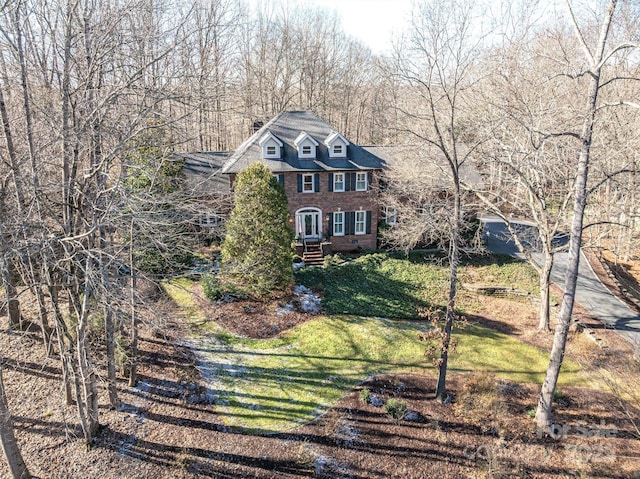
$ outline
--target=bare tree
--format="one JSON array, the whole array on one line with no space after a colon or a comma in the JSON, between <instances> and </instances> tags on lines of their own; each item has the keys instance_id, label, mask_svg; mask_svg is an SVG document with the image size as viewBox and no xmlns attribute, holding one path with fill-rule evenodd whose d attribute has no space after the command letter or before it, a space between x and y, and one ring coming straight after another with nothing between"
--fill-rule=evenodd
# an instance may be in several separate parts
<instances>
[{"instance_id":1,"label":"bare tree","mask_svg":"<svg viewBox=\"0 0 640 479\"><path fill-rule=\"evenodd\" d=\"M9 411L2 373L2 367L0 367L0 443L13 479L31 479L32 477L25 463L17 443L13 429L13 425Z\"/></svg>"},{"instance_id":2,"label":"bare tree","mask_svg":"<svg viewBox=\"0 0 640 479\"><path fill-rule=\"evenodd\" d=\"M600 22L598 36L590 46L586 28L579 25L576 13L569 0L567 0L567 11L579 43L583 50L585 70L579 73L587 76L584 82L584 106L582 131L577 135L580 145L574 188L574 199L567 271L564 287L564 293L559 317L554 336L550 362L541 391L535 420L540 430L550 431L552 427L552 401L562 363L574 304L582 240L584 215L587 201L589 170L594 129L599 108L599 94L603 85L603 70L613 55L622 50L635 47L632 43L624 42L608 49L609 40L617 5L617 0L609 0Z\"/></svg>"},{"instance_id":3,"label":"bare tree","mask_svg":"<svg viewBox=\"0 0 640 479\"><path fill-rule=\"evenodd\" d=\"M488 140L482 146L484 188L474 190L486 210L499 216L505 223L518 249L539 275L540 301L538 329L544 331L550 331L550 277L553 264L553 255L562 245L555 241L557 235L565 230L565 219L572 192L570 186L573 176L571 165L572 147L564 137L548 133L557 131L557 122L565 120L555 107L572 95L563 86L564 79L545 77L551 66L545 57L553 48L546 33L518 37L517 43L491 52L493 57L484 59L493 73L486 83L482 99L485 115L484 126ZM534 226L525 231L510 222L513 217L531 220ZM549 92L541 97L532 85L544 85ZM535 253L541 251L541 257Z\"/></svg>"},{"instance_id":4,"label":"bare tree","mask_svg":"<svg viewBox=\"0 0 640 479\"><path fill-rule=\"evenodd\" d=\"M405 135L416 143L419 153L428 158L433 156L433 151L437 151L438 155L435 161L441 163L446 171L447 185L443 189L448 200L447 219L445 224L449 266L449 283L446 313L439 359L437 365L439 372L436 395L439 400L444 400L446 395L446 376L451 337L456 316L455 305L457 289L457 279L463 218L461 170L477 145L469 130L465 129L465 117L469 112L469 93L476 80L473 70L474 62L479 50L480 38L471 30L475 14L472 2L424 2L416 5L407 44L396 56L393 69L405 87L408 98L401 110Z\"/></svg>"}]
</instances>

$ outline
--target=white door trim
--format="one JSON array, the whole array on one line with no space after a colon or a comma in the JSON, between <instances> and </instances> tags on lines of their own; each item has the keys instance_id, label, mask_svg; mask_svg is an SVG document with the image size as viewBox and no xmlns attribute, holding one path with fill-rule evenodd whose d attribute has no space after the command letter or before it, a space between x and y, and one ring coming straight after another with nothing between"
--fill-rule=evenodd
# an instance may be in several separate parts
<instances>
[{"instance_id":1,"label":"white door trim","mask_svg":"<svg viewBox=\"0 0 640 479\"><path fill-rule=\"evenodd\" d=\"M295 214L295 235L302 239L320 239L322 235L322 212L320 209L312 207L305 207L297 210Z\"/></svg>"}]
</instances>

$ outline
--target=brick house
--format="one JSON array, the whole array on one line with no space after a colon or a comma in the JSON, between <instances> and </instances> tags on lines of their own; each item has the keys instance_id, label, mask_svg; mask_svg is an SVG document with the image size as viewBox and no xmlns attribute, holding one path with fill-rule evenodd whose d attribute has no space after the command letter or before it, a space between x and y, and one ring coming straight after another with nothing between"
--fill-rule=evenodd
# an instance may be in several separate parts
<instances>
[{"instance_id":1,"label":"brick house","mask_svg":"<svg viewBox=\"0 0 640 479\"><path fill-rule=\"evenodd\" d=\"M379 208L377 198L377 186L383 162L380 158L361 147L352 143L311 111L289 111L278 115L260 128L231 154L219 172L229 177L231 188L237 174L256 161L265 164L277 177L287 194L291 226L296 236L299 254L305 254L308 260L315 256L340 251L350 251L362 248L375 250L377 243L377 226L379 218Z\"/></svg>"},{"instance_id":2,"label":"brick house","mask_svg":"<svg viewBox=\"0 0 640 479\"><path fill-rule=\"evenodd\" d=\"M214 189L223 195L232 190L236 175L254 162L261 162L271 170L286 191L290 216L290 225L296 235L298 254L306 256L306 260L317 260L327 253L362 249L375 249L377 245L377 227L379 219L378 182L384 163L382 159L364 148L352 143L311 111L288 111L280 114L264 125L258 125L254 133L232 153L196 153L179 155L185 159L185 171L192 184L211 185L209 196L215 196ZM211 215L207 213L203 226ZM221 167L220 158L226 159Z\"/></svg>"},{"instance_id":3,"label":"brick house","mask_svg":"<svg viewBox=\"0 0 640 479\"><path fill-rule=\"evenodd\" d=\"M198 225L204 230L216 229L231 206L231 194L236 175L254 162L261 162L271 170L286 191L290 216L289 221L297 240L297 253L309 263L321 263L323 255L333 252L353 251L360 249L377 249L378 224L382 220L392 227L398 220L398 211L393 205L380 205L380 181L384 174L383 168L399 163L430 178L436 192L441 184L443 192L449 182L438 152L413 145L363 147L352 143L311 111L289 111L281 113L265 124L256 123L254 133L233 152L204 152L179 155L185 160L185 174L194 196L203 204ZM481 177L472 161L465 163L461 173L469 184L479 184Z\"/></svg>"}]
</instances>

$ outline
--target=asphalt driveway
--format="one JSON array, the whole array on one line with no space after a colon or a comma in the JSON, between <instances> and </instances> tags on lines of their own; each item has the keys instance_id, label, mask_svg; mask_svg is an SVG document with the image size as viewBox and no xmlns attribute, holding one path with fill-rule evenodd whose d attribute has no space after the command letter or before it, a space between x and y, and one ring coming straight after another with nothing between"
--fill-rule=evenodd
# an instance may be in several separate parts
<instances>
[{"instance_id":1,"label":"asphalt driveway","mask_svg":"<svg viewBox=\"0 0 640 479\"><path fill-rule=\"evenodd\" d=\"M640 347L640 316L602 284L594 273L585 256L581 254L577 287L576 292L576 300L606 327L616 329L624 337L637 347ZM499 217L486 215L480 218L484 225L483 229L486 246L490 251L500 254L507 254L522 258L515 245L504 223ZM568 252L559 252L554 255L554 266L552 272L552 281L563 289L568 259ZM534 251L539 250L536 245L536 230L533 223L525 221L516 221L518 234L522 241ZM542 254L534 253L534 257L538 262L543 260Z\"/></svg>"}]
</instances>

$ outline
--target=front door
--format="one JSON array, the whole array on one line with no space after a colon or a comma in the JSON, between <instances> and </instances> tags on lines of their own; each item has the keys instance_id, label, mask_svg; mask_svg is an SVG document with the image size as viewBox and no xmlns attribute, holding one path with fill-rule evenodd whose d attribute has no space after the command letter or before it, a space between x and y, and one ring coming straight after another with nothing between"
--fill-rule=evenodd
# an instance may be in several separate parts
<instances>
[{"instance_id":1,"label":"front door","mask_svg":"<svg viewBox=\"0 0 640 479\"><path fill-rule=\"evenodd\" d=\"M319 239L321 231L321 214L320 210L308 208L308 209L299 210L296 214L296 235L301 239Z\"/></svg>"}]
</instances>

